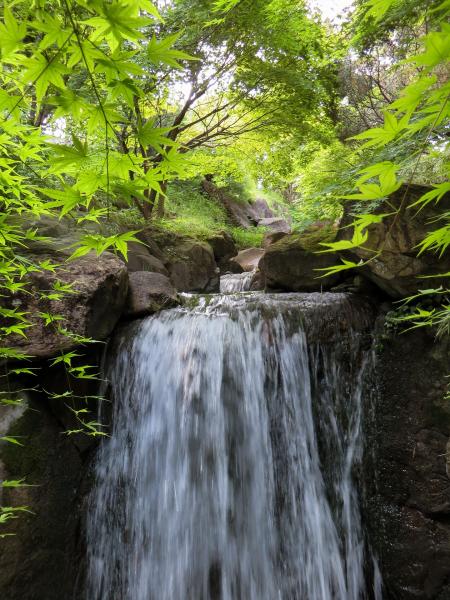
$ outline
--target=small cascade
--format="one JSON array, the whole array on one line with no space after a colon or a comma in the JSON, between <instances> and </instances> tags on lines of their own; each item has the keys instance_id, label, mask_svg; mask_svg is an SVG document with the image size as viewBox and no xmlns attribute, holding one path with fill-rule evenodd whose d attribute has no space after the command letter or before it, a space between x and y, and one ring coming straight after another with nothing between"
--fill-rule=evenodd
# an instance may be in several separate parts
<instances>
[{"instance_id":1,"label":"small cascade","mask_svg":"<svg viewBox=\"0 0 450 600\"><path fill-rule=\"evenodd\" d=\"M367 577L372 561L362 526L358 488L355 479L363 454L362 428L366 378L373 366L368 331L372 319L368 307L350 302L344 294L237 295L202 297L193 306L171 310L132 325L116 341L115 357L111 357L107 371L113 408L112 435L100 447L96 465L96 483L90 501L88 520L88 549L89 569L86 600L360 600L381 597Z\"/></svg>"},{"instance_id":2,"label":"small cascade","mask_svg":"<svg viewBox=\"0 0 450 600\"><path fill-rule=\"evenodd\" d=\"M238 274L226 274L221 276L220 281L220 292L223 294L232 294L232 293L248 291L250 290L256 273L255 269L254 271L245 272Z\"/></svg>"}]
</instances>

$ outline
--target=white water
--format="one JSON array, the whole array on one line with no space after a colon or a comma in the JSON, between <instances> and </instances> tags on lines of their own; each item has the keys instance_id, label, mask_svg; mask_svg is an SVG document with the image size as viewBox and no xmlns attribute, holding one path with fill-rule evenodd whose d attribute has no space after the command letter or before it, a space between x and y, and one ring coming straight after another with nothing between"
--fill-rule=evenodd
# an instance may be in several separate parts
<instances>
[{"instance_id":1,"label":"white water","mask_svg":"<svg viewBox=\"0 0 450 600\"><path fill-rule=\"evenodd\" d=\"M223 294L228 294L238 292L242 292L250 290L256 271L252 271L248 272L244 272L239 274L225 274L220 277L220 292Z\"/></svg>"},{"instance_id":2,"label":"white water","mask_svg":"<svg viewBox=\"0 0 450 600\"><path fill-rule=\"evenodd\" d=\"M114 408L112 437L100 449L96 470L97 483L92 496L88 527L89 561L87 600L358 600L369 597L364 579L364 564L373 560L366 555L357 494L352 475L361 459L362 380L370 365L369 354L362 349L360 335L350 329L344 337L339 333L338 321L351 321L349 305L343 295L309 295L217 297L208 305L206 299L197 308L172 310L148 319L124 339L109 370ZM336 329L335 341L321 346L313 340L325 325L326 316Z\"/></svg>"}]
</instances>

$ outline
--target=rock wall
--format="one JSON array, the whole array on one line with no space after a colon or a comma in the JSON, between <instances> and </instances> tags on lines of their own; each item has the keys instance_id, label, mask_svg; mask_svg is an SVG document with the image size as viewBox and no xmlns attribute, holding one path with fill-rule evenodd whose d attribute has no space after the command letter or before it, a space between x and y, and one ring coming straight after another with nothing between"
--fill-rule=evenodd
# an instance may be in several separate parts
<instances>
[{"instance_id":1,"label":"rock wall","mask_svg":"<svg viewBox=\"0 0 450 600\"><path fill-rule=\"evenodd\" d=\"M2 479L25 479L29 487L4 488L0 504L4 506L26 506L30 512L19 513L17 518L2 526L2 533L13 534L0 540L0 597L5 600L69 600L82 598L75 593L80 569L81 548L80 531L86 469L86 460L69 437L63 434L63 429L47 404L38 398L27 398L20 409L2 407L0 423L10 435L16 435L23 445L19 447L5 442L0 442L0 475Z\"/></svg>"},{"instance_id":2,"label":"rock wall","mask_svg":"<svg viewBox=\"0 0 450 600\"><path fill-rule=\"evenodd\" d=\"M367 430L368 460L365 471L367 479L367 526L380 563L385 585L383 600L450 600L450 401L445 398L450 370L449 340L436 342L428 331L416 330L394 336L385 336L382 329L385 318L381 317L378 334L378 349L377 372L378 396Z\"/></svg>"}]
</instances>

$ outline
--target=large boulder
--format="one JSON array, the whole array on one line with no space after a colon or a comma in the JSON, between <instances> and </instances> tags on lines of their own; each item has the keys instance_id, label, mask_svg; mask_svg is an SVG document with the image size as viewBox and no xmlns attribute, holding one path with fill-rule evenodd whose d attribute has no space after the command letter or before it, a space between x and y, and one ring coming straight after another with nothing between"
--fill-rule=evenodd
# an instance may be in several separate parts
<instances>
[{"instance_id":1,"label":"large boulder","mask_svg":"<svg viewBox=\"0 0 450 600\"><path fill-rule=\"evenodd\" d=\"M287 221L280 217L274 217L272 218L265 218L261 219L258 223L258 227L263 227L273 232L279 232L288 234L291 232L291 228Z\"/></svg>"},{"instance_id":2,"label":"large boulder","mask_svg":"<svg viewBox=\"0 0 450 600\"><path fill-rule=\"evenodd\" d=\"M267 202L264 198L257 198L250 203L252 208L254 217L259 221L266 218L271 218L275 216L273 210L269 206Z\"/></svg>"},{"instance_id":3,"label":"large boulder","mask_svg":"<svg viewBox=\"0 0 450 600\"><path fill-rule=\"evenodd\" d=\"M282 239L288 235L288 233L282 232L269 232L264 235L262 246L264 248L266 248Z\"/></svg>"},{"instance_id":4,"label":"large boulder","mask_svg":"<svg viewBox=\"0 0 450 600\"><path fill-rule=\"evenodd\" d=\"M19 352L38 358L50 357L74 347L79 343L77 336L88 337L97 340L104 340L110 335L123 311L127 295L128 285L128 276L126 267L122 261L111 253L106 252L99 256L92 253L75 260L67 262L67 254L63 253L48 254L51 247L47 246L46 252L38 255L26 255L29 260L37 262L47 259L60 262L60 266L53 272L48 269L30 274L26 290L3 300L3 305L16 308L26 313L31 325L25 332L27 336L9 335L5 343ZM63 318L46 326L44 313ZM69 292L60 294L54 288L60 284L71 286ZM58 330L58 326L68 330L72 335L63 335Z\"/></svg>"},{"instance_id":5,"label":"large boulder","mask_svg":"<svg viewBox=\"0 0 450 600\"><path fill-rule=\"evenodd\" d=\"M130 317L141 317L155 313L163 309L175 306L179 303L176 291L168 277L159 273L154 273L142 271L131 273L129 277L129 286L127 302L125 314Z\"/></svg>"},{"instance_id":6,"label":"large boulder","mask_svg":"<svg viewBox=\"0 0 450 600\"><path fill-rule=\"evenodd\" d=\"M249 248L239 252L236 256L231 259L230 263L238 265L244 272L253 271L257 269L261 260L264 255L265 251L263 248Z\"/></svg>"},{"instance_id":7,"label":"large boulder","mask_svg":"<svg viewBox=\"0 0 450 600\"><path fill-rule=\"evenodd\" d=\"M213 251L215 259L221 270L224 270L228 264L229 260L237 254L237 247L231 235L227 232L221 232L212 236L207 240Z\"/></svg>"},{"instance_id":8,"label":"large boulder","mask_svg":"<svg viewBox=\"0 0 450 600\"><path fill-rule=\"evenodd\" d=\"M148 227L136 233L136 238L143 243L145 247L150 254L158 259L163 263L165 262L165 256L163 250L164 245L170 242L170 236L161 230L154 227Z\"/></svg>"},{"instance_id":9,"label":"large boulder","mask_svg":"<svg viewBox=\"0 0 450 600\"><path fill-rule=\"evenodd\" d=\"M210 292L217 291L219 287L219 270L215 261L213 252L208 243L192 239L186 238L181 240L175 245L168 250L168 264L166 265L169 271L171 280L177 291L182 292Z\"/></svg>"},{"instance_id":10,"label":"large boulder","mask_svg":"<svg viewBox=\"0 0 450 600\"><path fill-rule=\"evenodd\" d=\"M340 262L338 257L332 253L318 254L299 233L286 236L277 242L268 246L259 264L260 269L265 281L266 289L299 292L311 292L329 289L340 281L339 274L323 277L320 269L328 268Z\"/></svg>"},{"instance_id":11,"label":"large boulder","mask_svg":"<svg viewBox=\"0 0 450 600\"><path fill-rule=\"evenodd\" d=\"M438 287L445 281L438 274L450 272L450 249L440 257L434 253L426 252L419 255L418 245L424 238L428 232L439 227L439 219L445 211L450 211L450 193L437 204L431 203L419 212L417 207L409 208L407 207L430 189L423 186L412 185L403 186L384 203L375 210L374 214L390 214L380 223L373 224L368 227L368 239L364 246L343 253L343 257L359 262L371 259L366 266L361 267L361 271L389 296L393 298L400 298L415 294L420 289ZM337 240L350 240L354 231L348 225L352 222L355 205L347 203ZM425 275L427 279L421 279Z\"/></svg>"},{"instance_id":12,"label":"large boulder","mask_svg":"<svg viewBox=\"0 0 450 600\"><path fill-rule=\"evenodd\" d=\"M221 274L232 272L241 272L242 270L238 264L231 262L231 258L235 256L238 252L237 247L233 238L228 232L221 232L208 239L208 243L211 247L213 249L214 257Z\"/></svg>"},{"instance_id":13,"label":"large boulder","mask_svg":"<svg viewBox=\"0 0 450 600\"><path fill-rule=\"evenodd\" d=\"M205 179L202 183L202 187L204 192L224 207L227 213L229 220L235 225L247 229L257 226L261 219L270 218L274 217L274 214L264 199L260 198L251 202L245 199L235 197L226 188L218 187L210 179Z\"/></svg>"},{"instance_id":14,"label":"large boulder","mask_svg":"<svg viewBox=\"0 0 450 600\"><path fill-rule=\"evenodd\" d=\"M128 253L126 262L128 271L131 273L139 271L145 271L162 274L168 276L169 274L162 261L157 257L151 254L146 246L146 245L135 242L130 242L128 245Z\"/></svg>"},{"instance_id":15,"label":"large boulder","mask_svg":"<svg viewBox=\"0 0 450 600\"><path fill-rule=\"evenodd\" d=\"M165 271L147 268L138 269L145 270L167 274L178 292L213 292L219 290L219 271L211 245L207 242L183 235L155 226L150 226L138 233L137 237L144 243L152 257L152 261L157 258L160 265L164 266Z\"/></svg>"}]
</instances>

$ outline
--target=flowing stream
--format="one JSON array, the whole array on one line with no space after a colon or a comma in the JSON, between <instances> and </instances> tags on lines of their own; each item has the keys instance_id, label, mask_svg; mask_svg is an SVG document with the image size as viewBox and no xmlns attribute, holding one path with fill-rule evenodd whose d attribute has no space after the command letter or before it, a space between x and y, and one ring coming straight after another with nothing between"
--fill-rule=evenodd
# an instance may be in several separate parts
<instances>
[{"instance_id":1,"label":"flowing stream","mask_svg":"<svg viewBox=\"0 0 450 600\"><path fill-rule=\"evenodd\" d=\"M220 276L220 292L223 294L228 294L238 292L242 292L250 290L253 281L255 276L256 271L252 271L248 272L244 272L239 274L233 274L231 273Z\"/></svg>"},{"instance_id":2,"label":"flowing stream","mask_svg":"<svg viewBox=\"0 0 450 600\"><path fill-rule=\"evenodd\" d=\"M128 327L119 338L107 369L113 407L112 436L101 445L96 465L96 484L92 494L88 527L88 600L354 600L382 597L367 580L367 565L372 561L362 526L355 475L361 462L364 385L372 365L369 335L370 319L367 308L355 306L344 294L243 294L191 299L193 306L167 311Z\"/></svg>"}]
</instances>

